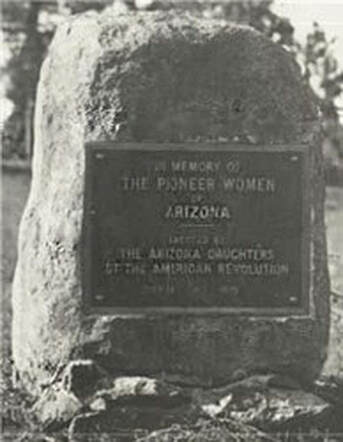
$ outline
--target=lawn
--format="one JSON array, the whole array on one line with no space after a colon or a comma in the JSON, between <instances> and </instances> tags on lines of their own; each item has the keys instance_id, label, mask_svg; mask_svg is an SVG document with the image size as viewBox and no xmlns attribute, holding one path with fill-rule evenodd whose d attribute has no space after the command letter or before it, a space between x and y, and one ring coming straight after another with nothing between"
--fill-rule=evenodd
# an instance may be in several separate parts
<instances>
[{"instance_id":1,"label":"lawn","mask_svg":"<svg viewBox=\"0 0 343 442\"><path fill-rule=\"evenodd\" d=\"M30 183L30 175L27 171L23 172L18 170L9 172L5 171L2 175L2 209L3 213L2 220L2 254L3 252L2 263L3 280L5 284L8 284L12 279L14 271L16 258L16 247L19 222L28 196Z\"/></svg>"},{"instance_id":2,"label":"lawn","mask_svg":"<svg viewBox=\"0 0 343 442\"><path fill-rule=\"evenodd\" d=\"M329 355L324 370L325 374L331 374L343 377L343 188L328 188L326 202L326 219L329 265L331 284L331 328L329 350Z\"/></svg>"},{"instance_id":3,"label":"lawn","mask_svg":"<svg viewBox=\"0 0 343 442\"><path fill-rule=\"evenodd\" d=\"M326 216L327 236L329 259L329 268L331 279L331 286L332 290L343 295L343 188L327 188L326 209Z\"/></svg>"}]
</instances>

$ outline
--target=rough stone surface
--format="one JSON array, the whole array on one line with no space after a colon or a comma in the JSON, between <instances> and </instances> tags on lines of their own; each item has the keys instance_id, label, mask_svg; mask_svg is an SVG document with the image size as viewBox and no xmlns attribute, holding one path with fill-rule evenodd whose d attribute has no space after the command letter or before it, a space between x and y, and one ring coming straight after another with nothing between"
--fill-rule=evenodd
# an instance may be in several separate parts
<instances>
[{"instance_id":1,"label":"rough stone surface","mask_svg":"<svg viewBox=\"0 0 343 442\"><path fill-rule=\"evenodd\" d=\"M229 442L273 442L273 439L260 431L232 422L225 420L223 421L201 421L193 426L176 426L169 428L154 431L146 436L138 437L136 438L136 442L163 442L168 441L191 442L203 441L210 442L224 441Z\"/></svg>"},{"instance_id":2,"label":"rough stone surface","mask_svg":"<svg viewBox=\"0 0 343 442\"><path fill-rule=\"evenodd\" d=\"M69 363L64 370L62 380L63 389L68 392L73 394L82 400L86 400L96 392L97 390L111 386L111 382L106 372L90 360L74 360Z\"/></svg>"},{"instance_id":3,"label":"rough stone surface","mask_svg":"<svg viewBox=\"0 0 343 442\"><path fill-rule=\"evenodd\" d=\"M200 416L205 415L198 403L192 400L192 395L180 388L156 379L144 377L121 377L113 379L109 382L107 377L101 381L90 381L90 387L80 390L76 387L83 385L90 371L84 370L89 361L77 361L77 365L80 379L75 386L73 378L75 374L75 363L69 364L54 383L46 388L32 408L32 413L38 425L44 428L54 429L59 428L71 421L72 431L78 433L96 433L98 427L100 432L112 434L123 429L133 431L140 428L151 429L160 428L177 423L181 424L193 422ZM107 389L101 387L107 384Z\"/></svg>"},{"instance_id":4,"label":"rough stone surface","mask_svg":"<svg viewBox=\"0 0 343 442\"><path fill-rule=\"evenodd\" d=\"M296 380L275 374L257 375L217 388L182 388L158 379L143 377L120 377L104 381L109 387L101 389L101 383L98 383L99 389L93 389L93 394L78 396L69 390L70 385L64 381L76 364L70 364L53 384L46 388L31 410L36 418L37 428L52 431L65 429L69 426L69 440L97 440L100 434L110 440L136 440L141 432L149 439L154 434L159 437L171 437L176 429L180 437L190 435L184 440L205 440L210 433L216 440L232 440L225 437L238 433L245 440L264 440L260 431L270 435L290 432L297 434L323 432L342 433L342 386L333 380L323 378L308 387L308 391L304 391Z\"/></svg>"},{"instance_id":5,"label":"rough stone surface","mask_svg":"<svg viewBox=\"0 0 343 442\"><path fill-rule=\"evenodd\" d=\"M184 390L153 378L142 377L136 376L138 377L122 377L114 379L112 386L109 388L101 390L96 393L96 398L103 398L106 402L112 406L117 405L139 404L144 405L153 405L159 408L169 408L182 405L190 402L190 396L186 394Z\"/></svg>"},{"instance_id":6,"label":"rough stone surface","mask_svg":"<svg viewBox=\"0 0 343 442\"><path fill-rule=\"evenodd\" d=\"M79 434L81 438L86 434L101 434L114 435L122 431L128 431L133 432L142 429L151 431L174 425L183 425L194 424L201 414L198 410L188 407L180 407L169 409L162 408L157 406L135 406L131 405L130 407L126 406L117 407L102 411L89 412L75 416L70 426L70 430L71 434Z\"/></svg>"},{"instance_id":7,"label":"rough stone surface","mask_svg":"<svg viewBox=\"0 0 343 442\"><path fill-rule=\"evenodd\" d=\"M113 439L124 440L126 436L130 440L134 440L133 434L138 433L140 429L146 432L174 425L186 425L193 424L202 416L206 416L199 405L191 400L191 395L182 389L156 379L136 376L137 377L120 377L113 380L111 388L100 390L95 393L93 399L84 413L76 415L72 421L69 430L69 440L83 440L90 434L105 434Z\"/></svg>"},{"instance_id":8,"label":"rough stone surface","mask_svg":"<svg viewBox=\"0 0 343 442\"><path fill-rule=\"evenodd\" d=\"M73 419L69 428L70 441L87 440L87 435L105 434L113 439L124 440L156 441L171 440L193 441L197 440L230 441L252 441L275 440L273 434L299 434L299 441L305 433L309 438L319 432L335 431L340 432L342 427L337 425L337 417L340 410L331 400L327 401L314 393L300 389L296 381L273 375L257 375L218 389L194 389L188 388L183 392L193 397L190 401L182 403L166 404L164 395L156 395L156 388L151 385L160 385L159 380L134 377L130 378L117 378L113 383L116 392L106 406L79 414ZM173 386L163 383L163 391L173 391ZM105 395L100 391L97 400ZM143 433L140 438L139 432Z\"/></svg>"},{"instance_id":9,"label":"rough stone surface","mask_svg":"<svg viewBox=\"0 0 343 442\"><path fill-rule=\"evenodd\" d=\"M32 410L33 414L43 427L52 427L57 425L61 425L70 421L74 418L74 416L80 413L82 409L82 404L78 398L73 393L69 393L57 386L46 390L41 396L35 404Z\"/></svg>"},{"instance_id":10,"label":"rough stone surface","mask_svg":"<svg viewBox=\"0 0 343 442\"><path fill-rule=\"evenodd\" d=\"M216 389L200 388L181 388L157 379L142 377L121 377L112 379L110 388L95 391L91 396L80 398L65 389L64 376L70 371L67 366L59 381L47 388L35 404L32 411L38 419L37 428L51 431L68 429L70 441L78 441L98 440L99 436L109 440L153 440L153 434L160 440L232 440L236 440L234 435L239 435L242 441L251 441L274 440L271 436L277 433L281 435L289 432L309 435L318 432L332 432L337 434L342 432L342 399L339 385L332 381L321 380L311 386L308 391L301 390L297 381L274 374L253 376Z\"/></svg>"},{"instance_id":11,"label":"rough stone surface","mask_svg":"<svg viewBox=\"0 0 343 442\"><path fill-rule=\"evenodd\" d=\"M41 385L48 383L58 366L76 358L92 359L112 375L154 375L177 379L184 384L218 385L229 381L238 369L250 373L268 370L291 375L309 381L318 374L326 355L328 328L328 282L323 207L324 193L320 129L316 107L311 94L302 84L298 67L284 50L250 28L197 19L187 14L177 17L166 12L117 15L110 9L101 14L91 13L74 17L59 27L42 69L37 98L32 188L21 224L19 239L19 256L13 290L13 357L23 383L32 393L39 395ZM311 317L257 318L219 315L190 317L96 315L87 316L82 313L82 287L81 283L83 198L85 174L85 142L104 139L141 142L224 141L249 144L306 144L310 145L311 167L309 204L311 208L311 279L310 283Z\"/></svg>"},{"instance_id":12,"label":"rough stone surface","mask_svg":"<svg viewBox=\"0 0 343 442\"><path fill-rule=\"evenodd\" d=\"M215 442L221 441L230 442L272 442L273 439L259 430L228 419L219 419L215 420L209 419L200 419L194 423L176 423L164 428L150 431L144 428L133 430L124 429L118 430L107 426L106 436L109 434L109 440L113 441L128 442L165 442L169 441L190 442L202 441ZM69 429L69 442L96 442L99 433L94 434L94 428L105 428L103 417L101 418L99 414L91 413L76 417L73 421Z\"/></svg>"},{"instance_id":13,"label":"rough stone surface","mask_svg":"<svg viewBox=\"0 0 343 442\"><path fill-rule=\"evenodd\" d=\"M326 422L332 410L331 406L323 400L310 393L306 393L300 390L292 391L285 391L272 389L265 393L254 393L249 396L240 398L237 404L232 404L232 409L228 403L225 408L219 415L228 415L232 418L251 425L256 426L264 430L285 432L287 431L293 431L300 428L305 431L315 426L319 427Z\"/></svg>"},{"instance_id":14,"label":"rough stone surface","mask_svg":"<svg viewBox=\"0 0 343 442\"><path fill-rule=\"evenodd\" d=\"M273 385L279 385L278 379L271 375L269 376L255 376L225 387L227 388L204 393L212 395L212 402L208 403L203 395L205 402L201 407L209 416L222 418L227 417L249 425L255 426L265 431L272 432L279 432L294 431L300 428L303 432L313 428L325 428L333 409L331 404L312 393L296 388L296 384L285 383L286 388L277 388Z\"/></svg>"}]
</instances>

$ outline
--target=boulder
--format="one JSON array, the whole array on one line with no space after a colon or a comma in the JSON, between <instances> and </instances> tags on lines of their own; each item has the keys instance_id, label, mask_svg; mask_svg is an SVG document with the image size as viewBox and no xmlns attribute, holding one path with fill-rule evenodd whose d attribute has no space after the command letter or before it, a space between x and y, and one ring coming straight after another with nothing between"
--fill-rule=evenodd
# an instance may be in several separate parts
<instances>
[{"instance_id":1,"label":"boulder","mask_svg":"<svg viewBox=\"0 0 343 442\"><path fill-rule=\"evenodd\" d=\"M302 432L315 428L320 428L324 430L333 409L331 405L319 397L313 394L299 390L266 389L265 391L255 390L250 389L243 394L230 394L220 399L216 404L203 406L203 410L208 413L211 417L217 417L222 418L227 417L242 423L256 427L269 432L277 432L284 433L288 431L294 431L298 430Z\"/></svg>"},{"instance_id":2,"label":"boulder","mask_svg":"<svg viewBox=\"0 0 343 442\"><path fill-rule=\"evenodd\" d=\"M32 409L32 414L37 421L39 426L46 428L53 428L60 427L66 424L74 418L74 416L81 413L83 406L81 402L73 393L69 393L58 387L55 386L44 391L38 400L37 400Z\"/></svg>"},{"instance_id":3,"label":"boulder","mask_svg":"<svg viewBox=\"0 0 343 442\"><path fill-rule=\"evenodd\" d=\"M64 370L62 380L62 385L64 390L75 395L82 400L86 400L98 390L102 388L108 387L112 384L107 373L91 360L73 360L68 364Z\"/></svg>"},{"instance_id":4,"label":"boulder","mask_svg":"<svg viewBox=\"0 0 343 442\"><path fill-rule=\"evenodd\" d=\"M117 13L110 8L99 14L94 12L72 17L59 26L42 68L37 96L32 188L20 226L18 259L13 288L13 358L23 384L32 394L39 396L43 385L48 385L58 366L79 358L93 360L113 377L129 375L157 376L178 380L181 385L217 386L230 381L238 370L248 373L267 370L291 375L309 383L318 375L326 356L329 318L328 301L329 289L323 216L324 189L320 124L317 107L310 91L304 86L299 69L285 50L251 28L165 12ZM310 153L310 175L309 204L312 214L310 228L311 248L309 293L311 306L308 316L261 317L250 315L206 315L84 314L82 281L85 162L85 143L98 140L169 143L189 142L278 145L287 143L308 146Z\"/></svg>"},{"instance_id":5,"label":"boulder","mask_svg":"<svg viewBox=\"0 0 343 442\"><path fill-rule=\"evenodd\" d=\"M196 440L208 438L212 440L234 440L237 434L245 440L273 440L272 435L292 433L300 435L338 433L342 431L341 419L342 401L337 384L321 380L311 386L311 391L304 391L295 380L272 374L253 376L215 389L201 388L181 388L157 379L142 377L120 377L112 380L109 387L95 391L92 396L81 399L65 388L64 376L70 371L66 368L61 380L47 388L35 404L32 410L39 421L37 427L50 430L65 430L68 424L69 440L86 442L102 435L113 440L149 440L180 437L176 440Z\"/></svg>"},{"instance_id":6,"label":"boulder","mask_svg":"<svg viewBox=\"0 0 343 442\"><path fill-rule=\"evenodd\" d=\"M96 393L96 398L103 398L105 402L113 406L135 404L154 406L160 408L171 408L189 403L191 399L190 395L187 395L185 391L172 385L156 379L136 376L138 377L122 377L114 379L112 386L109 388L101 390Z\"/></svg>"},{"instance_id":7,"label":"boulder","mask_svg":"<svg viewBox=\"0 0 343 442\"><path fill-rule=\"evenodd\" d=\"M312 428L317 428L325 429L325 425L329 425L329 417L332 413L334 408L332 403L310 391L304 391L296 380L274 374L256 375L233 383L218 389L193 391L193 399L210 418L229 418L247 425L256 427L268 432L306 431Z\"/></svg>"}]
</instances>

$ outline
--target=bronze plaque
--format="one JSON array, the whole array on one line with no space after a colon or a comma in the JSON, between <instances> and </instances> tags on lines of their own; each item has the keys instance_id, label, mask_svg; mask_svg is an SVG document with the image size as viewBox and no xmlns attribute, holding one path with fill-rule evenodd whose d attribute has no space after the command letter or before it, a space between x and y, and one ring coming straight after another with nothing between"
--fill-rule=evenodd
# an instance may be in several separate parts
<instances>
[{"instance_id":1,"label":"bronze plaque","mask_svg":"<svg viewBox=\"0 0 343 442\"><path fill-rule=\"evenodd\" d=\"M307 314L309 305L308 282L309 253L308 246L309 213L307 200L308 154L306 146L249 146L218 144L124 144L114 143L88 143L86 150L86 192L85 196L83 282L88 310L105 313L116 312L222 313L281 314Z\"/></svg>"}]
</instances>

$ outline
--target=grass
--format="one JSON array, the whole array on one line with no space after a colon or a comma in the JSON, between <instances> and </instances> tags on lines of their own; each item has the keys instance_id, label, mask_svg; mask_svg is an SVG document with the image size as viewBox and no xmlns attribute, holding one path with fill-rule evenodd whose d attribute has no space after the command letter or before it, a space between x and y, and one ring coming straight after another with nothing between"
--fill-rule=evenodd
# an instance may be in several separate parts
<instances>
[{"instance_id":1,"label":"grass","mask_svg":"<svg viewBox=\"0 0 343 442\"><path fill-rule=\"evenodd\" d=\"M22 171L8 173L4 172L2 176L2 221L1 230L2 246L1 250L2 254L1 259L2 264L1 273L2 286L1 313L1 366L0 388L2 411L3 426L14 434L20 432L24 438L25 431L29 429L28 420L26 414L28 407L28 398L14 388L12 380L11 339L10 333L11 315L11 284L14 272L17 254L17 239L19 223L28 195L30 182L30 174Z\"/></svg>"},{"instance_id":2,"label":"grass","mask_svg":"<svg viewBox=\"0 0 343 442\"><path fill-rule=\"evenodd\" d=\"M333 187L327 189L326 212L327 237L329 258L329 268L331 279L331 287L333 291L338 293L343 294L343 188Z\"/></svg>"},{"instance_id":3,"label":"grass","mask_svg":"<svg viewBox=\"0 0 343 442\"><path fill-rule=\"evenodd\" d=\"M331 324L329 350L329 354L324 369L324 374L343 377L343 188L328 188L326 202L326 220L327 232L328 254L329 259L328 262L331 280L331 288L332 292L331 299Z\"/></svg>"},{"instance_id":4,"label":"grass","mask_svg":"<svg viewBox=\"0 0 343 442\"><path fill-rule=\"evenodd\" d=\"M2 250L3 254L2 259L2 264L3 280L5 284L10 283L13 277L16 259L17 239L19 222L28 196L30 183L30 174L27 172L4 172L2 175L2 187L3 191L2 206L3 215L2 230Z\"/></svg>"}]
</instances>

